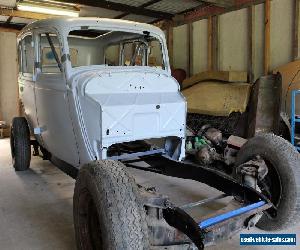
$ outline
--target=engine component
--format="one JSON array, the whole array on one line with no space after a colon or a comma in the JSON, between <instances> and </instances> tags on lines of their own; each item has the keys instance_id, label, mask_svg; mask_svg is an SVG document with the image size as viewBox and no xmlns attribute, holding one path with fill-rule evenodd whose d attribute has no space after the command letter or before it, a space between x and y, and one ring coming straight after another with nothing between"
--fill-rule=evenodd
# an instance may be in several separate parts
<instances>
[{"instance_id":1,"label":"engine component","mask_svg":"<svg viewBox=\"0 0 300 250\"><path fill-rule=\"evenodd\" d=\"M204 145L196 152L195 157L198 163L199 162L200 164L207 165L211 164L215 161L219 160L223 160L223 159L222 155L218 154L215 149L216 148L211 147L207 144L205 145Z\"/></svg>"},{"instance_id":2,"label":"engine component","mask_svg":"<svg viewBox=\"0 0 300 250\"><path fill-rule=\"evenodd\" d=\"M209 128L204 134L205 137L215 145L217 146L221 146L222 142L222 132L220 130L213 128Z\"/></svg>"},{"instance_id":3,"label":"engine component","mask_svg":"<svg viewBox=\"0 0 300 250\"><path fill-rule=\"evenodd\" d=\"M228 139L227 141L227 145L239 149L247 142L247 139L245 139L241 137L231 135Z\"/></svg>"},{"instance_id":4,"label":"engine component","mask_svg":"<svg viewBox=\"0 0 300 250\"><path fill-rule=\"evenodd\" d=\"M195 141L194 145L196 150L198 150L202 148L204 146L208 144L208 143L204 138L200 137L195 137Z\"/></svg>"},{"instance_id":5,"label":"engine component","mask_svg":"<svg viewBox=\"0 0 300 250\"><path fill-rule=\"evenodd\" d=\"M257 180L262 180L266 176L268 172L268 168L265 162L260 156L256 156L255 159L249 161L239 166L237 170L243 177L243 180L246 185L260 191L260 189L257 184Z\"/></svg>"},{"instance_id":6,"label":"engine component","mask_svg":"<svg viewBox=\"0 0 300 250\"><path fill-rule=\"evenodd\" d=\"M247 141L248 140L241 137L231 135L227 140L227 145L225 149L224 150L224 161L228 166L234 164L236 160L237 154L239 150Z\"/></svg>"},{"instance_id":7,"label":"engine component","mask_svg":"<svg viewBox=\"0 0 300 250\"><path fill-rule=\"evenodd\" d=\"M227 146L224 151L224 160L225 164L229 166L234 164L235 163L238 151L237 149L232 148L229 146Z\"/></svg>"}]
</instances>

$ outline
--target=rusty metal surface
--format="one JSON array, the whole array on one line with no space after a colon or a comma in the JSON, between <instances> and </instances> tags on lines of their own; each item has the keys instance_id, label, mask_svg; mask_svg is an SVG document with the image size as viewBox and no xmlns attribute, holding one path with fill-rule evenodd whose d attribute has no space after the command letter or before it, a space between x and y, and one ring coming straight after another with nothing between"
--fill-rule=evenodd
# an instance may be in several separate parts
<instances>
[{"instance_id":1,"label":"rusty metal surface","mask_svg":"<svg viewBox=\"0 0 300 250\"><path fill-rule=\"evenodd\" d=\"M248 133L248 137L252 137L257 134L263 132L274 132L276 135L279 131L280 115L281 102L282 80L280 74L271 74L273 75L264 76L258 79L255 84L252 93L249 105L249 115L248 119L249 123Z\"/></svg>"}]
</instances>

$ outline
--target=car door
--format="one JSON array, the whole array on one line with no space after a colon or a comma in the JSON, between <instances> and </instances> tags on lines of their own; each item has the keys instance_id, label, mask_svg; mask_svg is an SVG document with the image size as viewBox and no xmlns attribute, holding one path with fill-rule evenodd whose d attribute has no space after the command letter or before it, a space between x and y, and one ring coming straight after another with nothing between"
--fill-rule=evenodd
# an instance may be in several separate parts
<instances>
[{"instance_id":1,"label":"car door","mask_svg":"<svg viewBox=\"0 0 300 250\"><path fill-rule=\"evenodd\" d=\"M79 162L79 157L77 145L72 122L69 110L68 96L73 94L67 85L64 72L60 63L60 56L61 46L57 33L44 31L36 33L37 37L38 48L37 55L37 64L35 89L38 125L38 129L37 133L40 133L45 147L52 155L74 166L78 166Z\"/></svg>"},{"instance_id":2,"label":"car door","mask_svg":"<svg viewBox=\"0 0 300 250\"><path fill-rule=\"evenodd\" d=\"M33 131L34 127L37 127L37 120L35 102L34 86L35 84L33 77L34 65L34 46L33 37L32 33L26 33L21 39L18 46L19 58L19 74L18 78L19 90L19 96L21 100L25 115L28 121L31 131Z\"/></svg>"}]
</instances>

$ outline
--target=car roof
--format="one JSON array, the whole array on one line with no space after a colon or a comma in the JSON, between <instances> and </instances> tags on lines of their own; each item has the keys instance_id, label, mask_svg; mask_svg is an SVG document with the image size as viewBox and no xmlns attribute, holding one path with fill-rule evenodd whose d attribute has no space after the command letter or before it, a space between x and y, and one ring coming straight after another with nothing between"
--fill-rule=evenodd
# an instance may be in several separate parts
<instances>
[{"instance_id":1,"label":"car roof","mask_svg":"<svg viewBox=\"0 0 300 250\"><path fill-rule=\"evenodd\" d=\"M153 25L118 19L99 18L93 17L79 17L75 18L69 17L57 17L53 18L35 21L27 25L23 29L20 33L20 35L25 32L29 31L36 28L46 28L48 27L55 28L60 31L69 30L73 27L77 27L98 26L102 29L106 29L104 28L115 30L113 29L131 30L132 32L137 31L141 32L142 31L147 31L151 33L154 33L160 36L164 36L163 31L159 28Z\"/></svg>"}]
</instances>

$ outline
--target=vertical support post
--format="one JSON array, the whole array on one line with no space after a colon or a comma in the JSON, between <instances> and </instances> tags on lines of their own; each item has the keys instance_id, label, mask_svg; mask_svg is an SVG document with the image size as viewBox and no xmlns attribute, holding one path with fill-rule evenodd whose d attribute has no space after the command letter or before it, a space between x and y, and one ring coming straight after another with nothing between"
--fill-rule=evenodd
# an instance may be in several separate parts
<instances>
[{"instance_id":1,"label":"vertical support post","mask_svg":"<svg viewBox=\"0 0 300 250\"><path fill-rule=\"evenodd\" d=\"M265 32L264 51L264 74L266 75L269 73L270 69L270 21L271 23L270 16L270 8L271 10L270 4L270 0L266 0L265 3Z\"/></svg>"},{"instance_id":2,"label":"vertical support post","mask_svg":"<svg viewBox=\"0 0 300 250\"><path fill-rule=\"evenodd\" d=\"M219 69L219 32L219 17L217 16L213 16L212 19L212 68L215 72L216 71Z\"/></svg>"},{"instance_id":3,"label":"vertical support post","mask_svg":"<svg viewBox=\"0 0 300 250\"><path fill-rule=\"evenodd\" d=\"M187 37L188 41L188 75L191 76L193 75L193 25L194 24L190 23L188 25L188 39Z\"/></svg>"},{"instance_id":4,"label":"vertical support post","mask_svg":"<svg viewBox=\"0 0 300 250\"><path fill-rule=\"evenodd\" d=\"M254 82L255 60L255 5L254 7L253 5L248 8L248 72L249 82L252 83Z\"/></svg>"},{"instance_id":5,"label":"vertical support post","mask_svg":"<svg viewBox=\"0 0 300 250\"><path fill-rule=\"evenodd\" d=\"M293 50L293 60L297 60L299 56L299 21L299 5L300 1L298 0L294 0L294 11L293 28L293 42L292 46Z\"/></svg>"},{"instance_id":6,"label":"vertical support post","mask_svg":"<svg viewBox=\"0 0 300 250\"><path fill-rule=\"evenodd\" d=\"M171 68L173 65L173 26L171 23L169 26L168 24L167 31L167 43L169 55L169 61Z\"/></svg>"},{"instance_id":7,"label":"vertical support post","mask_svg":"<svg viewBox=\"0 0 300 250\"><path fill-rule=\"evenodd\" d=\"M212 32L213 34L212 29L212 16L209 16L208 21L207 31L208 41L207 58L207 62L208 66L207 64L208 71L212 71L213 69L212 56L213 58L212 53L213 55L212 50Z\"/></svg>"},{"instance_id":8,"label":"vertical support post","mask_svg":"<svg viewBox=\"0 0 300 250\"><path fill-rule=\"evenodd\" d=\"M292 145L296 146L295 145L295 117L296 119L295 114L295 105L296 91L292 91L291 98L291 141Z\"/></svg>"}]
</instances>

